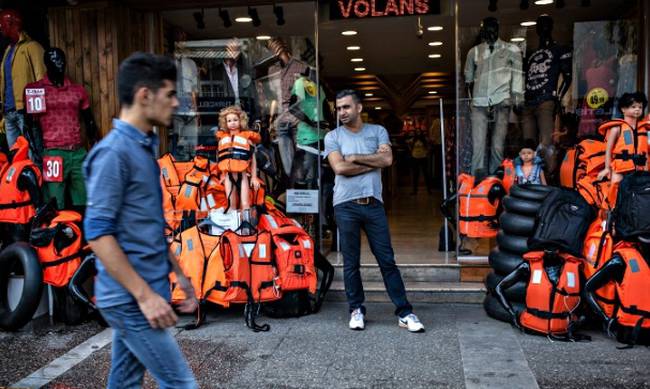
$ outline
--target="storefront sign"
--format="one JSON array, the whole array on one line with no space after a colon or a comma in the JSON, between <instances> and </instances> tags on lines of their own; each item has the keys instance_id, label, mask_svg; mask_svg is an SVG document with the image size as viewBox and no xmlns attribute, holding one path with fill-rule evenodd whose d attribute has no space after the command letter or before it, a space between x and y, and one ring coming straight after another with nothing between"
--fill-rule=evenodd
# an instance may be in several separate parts
<instances>
[{"instance_id":1,"label":"storefront sign","mask_svg":"<svg viewBox=\"0 0 650 389\"><path fill-rule=\"evenodd\" d=\"M46 113L45 92L45 88L25 88L26 106L26 110L28 114Z\"/></svg>"},{"instance_id":2,"label":"storefront sign","mask_svg":"<svg viewBox=\"0 0 650 389\"><path fill-rule=\"evenodd\" d=\"M290 189L285 192L287 193L286 200L286 209L288 213L318 213L318 205L319 203L318 190L294 190Z\"/></svg>"},{"instance_id":3,"label":"storefront sign","mask_svg":"<svg viewBox=\"0 0 650 389\"><path fill-rule=\"evenodd\" d=\"M408 16L415 15L436 14L440 14L440 0L330 0L330 19L334 20L339 19L352 19L373 17L394 16Z\"/></svg>"}]
</instances>

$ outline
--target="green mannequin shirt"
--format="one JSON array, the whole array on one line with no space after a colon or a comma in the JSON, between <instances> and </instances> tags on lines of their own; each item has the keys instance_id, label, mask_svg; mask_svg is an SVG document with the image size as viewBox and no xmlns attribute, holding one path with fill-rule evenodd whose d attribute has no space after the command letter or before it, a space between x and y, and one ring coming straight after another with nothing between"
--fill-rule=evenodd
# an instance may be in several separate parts
<instances>
[{"instance_id":1,"label":"green mannequin shirt","mask_svg":"<svg viewBox=\"0 0 650 389\"><path fill-rule=\"evenodd\" d=\"M296 104L298 104L298 108L310 119L316 123L320 121L322 116L322 105L325 100L325 94L322 88L320 88L320 99L318 99L317 88L316 83L305 77L300 77L294 83L291 93L297 96L298 100ZM297 127L296 142L301 145L306 145L318 142L324 138L325 134L322 128L319 135L319 129L311 126L306 123L301 121Z\"/></svg>"}]
</instances>

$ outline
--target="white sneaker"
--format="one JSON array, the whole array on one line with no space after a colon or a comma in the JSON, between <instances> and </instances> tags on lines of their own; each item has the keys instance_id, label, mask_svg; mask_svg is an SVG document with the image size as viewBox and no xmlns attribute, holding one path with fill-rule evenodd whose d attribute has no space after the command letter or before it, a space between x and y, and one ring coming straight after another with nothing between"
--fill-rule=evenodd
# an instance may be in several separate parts
<instances>
[{"instance_id":1,"label":"white sneaker","mask_svg":"<svg viewBox=\"0 0 650 389\"><path fill-rule=\"evenodd\" d=\"M352 310L351 317L349 323L349 328L353 330L364 330L365 326L365 322L364 315L361 310L361 308L358 308L353 311Z\"/></svg>"},{"instance_id":2,"label":"white sneaker","mask_svg":"<svg viewBox=\"0 0 650 389\"><path fill-rule=\"evenodd\" d=\"M411 313L403 318L399 318L398 323L399 327L403 328L407 328L411 332L424 332L425 330L423 325L415 314Z\"/></svg>"}]
</instances>

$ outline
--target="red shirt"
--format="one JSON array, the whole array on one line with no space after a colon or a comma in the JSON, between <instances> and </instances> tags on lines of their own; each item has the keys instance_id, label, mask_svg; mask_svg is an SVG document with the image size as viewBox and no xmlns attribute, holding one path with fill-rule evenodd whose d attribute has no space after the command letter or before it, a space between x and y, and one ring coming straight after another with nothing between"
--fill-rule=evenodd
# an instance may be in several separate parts
<instances>
[{"instance_id":1,"label":"red shirt","mask_svg":"<svg viewBox=\"0 0 650 389\"><path fill-rule=\"evenodd\" d=\"M26 88L45 88L45 100L46 112L41 114L35 114L34 117L40 124L42 131L44 149L76 149L82 146L80 130L80 110L84 110L89 108L89 98L87 93L83 86L79 84L74 84L66 77L64 77L64 84L60 88L53 85L46 75L40 80L33 83L27 84Z\"/></svg>"}]
</instances>

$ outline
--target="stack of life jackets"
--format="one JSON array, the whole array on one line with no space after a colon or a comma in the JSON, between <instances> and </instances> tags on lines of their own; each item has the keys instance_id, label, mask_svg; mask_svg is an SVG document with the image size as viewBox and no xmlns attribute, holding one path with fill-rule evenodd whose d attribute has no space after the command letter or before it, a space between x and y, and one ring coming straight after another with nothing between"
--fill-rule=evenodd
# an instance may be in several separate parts
<instances>
[{"instance_id":1,"label":"stack of life jackets","mask_svg":"<svg viewBox=\"0 0 650 389\"><path fill-rule=\"evenodd\" d=\"M614 248L614 243L613 238L606 220L602 218L598 218L592 222L589 228L584 241L583 250L583 256L585 263L582 268L585 279L589 279L594 274L610 259ZM615 283L611 281L595 292L595 298L598 304L603 310L608 317L613 317L616 307Z\"/></svg>"},{"instance_id":2,"label":"stack of life jackets","mask_svg":"<svg viewBox=\"0 0 650 389\"><path fill-rule=\"evenodd\" d=\"M267 201L266 207L270 212L262 216L255 232L250 235L241 235L236 231L227 230L221 235L212 235L202 232L199 226L194 226L178 234L171 245L172 250L178 258L180 268L190 280L200 303L210 302L225 307L235 304L245 304L245 315L247 326L256 331L269 330L267 325L260 326L255 323L255 305L280 300L284 291L307 290L311 293L316 293L317 276L314 264L314 245L312 239L296 221L287 217ZM172 284L172 303L180 303L186 296L176 282L173 272L170 276ZM200 311L197 324L203 319Z\"/></svg>"},{"instance_id":3,"label":"stack of life jackets","mask_svg":"<svg viewBox=\"0 0 650 389\"><path fill-rule=\"evenodd\" d=\"M498 217L497 213L500 205L500 198L493 203L488 200L488 195L493 186L502 184L500 179L490 175L477 184L473 176L463 173L458 177L459 221L459 233L471 238L491 238L496 237L498 230Z\"/></svg>"},{"instance_id":4,"label":"stack of life jackets","mask_svg":"<svg viewBox=\"0 0 650 389\"><path fill-rule=\"evenodd\" d=\"M82 231L80 225L82 218L80 214L73 211L63 210L58 212L49 222L45 222L41 227L32 231L31 243L35 250L43 268L43 279L46 284L58 287L66 286L75 272L79 267L84 256L90 253L90 248L84 243Z\"/></svg>"},{"instance_id":5,"label":"stack of life jackets","mask_svg":"<svg viewBox=\"0 0 650 389\"><path fill-rule=\"evenodd\" d=\"M18 184L20 175L27 169L31 169L35 174L39 188L42 184L42 178L40 170L29 157L29 143L23 136L19 136L10 150L13 155L11 164L4 163L4 168L0 168L0 223L24 224L29 223L36 213L36 206L30 196L29 191L20 189Z\"/></svg>"},{"instance_id":6,"label":"stack of life jackets","mask_svg":"<svg viewBox=\"0 0 650 389\"><path fill-rule=\"evenodd\" d=\"M615 314L618 325L630 328L632 329L631 340L635 342L641 329L650 330L650 287L648 286L650 279L650 267L639 251L632 244L614 248L614 254L618 255L625 263L626 269L621 282L615 284L619 307Z\"/></svg>"},{"instance_id":7,"label":"stack of life jackets","mask_svg":"<svg viewBox=\"0 0 650 389\"><path fill-rule=\"evenodd\" d=\"M543 265L544 251L534 251L525 254L524 258L530 264L530 276L526 292L526 309L520 314L519 321L523 327L538 333L550 336L571 335L571 325L577 318L574 312L579 307L581 286L580 281L580 269L583 263L579 258L563 253L558 254L564 261L557 283L553 283L549 278Z\"/></svg>"},{"instance_id":8,"label":"stack of life jackets","mask_svg":"<svg viewBox=\"0 0 650 389\"><path fill-rule=\"evenodd\" d=\"M578 143L574 148L568 149L560 167L560 185L565 188L574 189L578 187L578 182L585 177L597 178L598 173L605 167L605 157L606 143L600 140L587 138Z\"/></svg>"}]
</instances>

